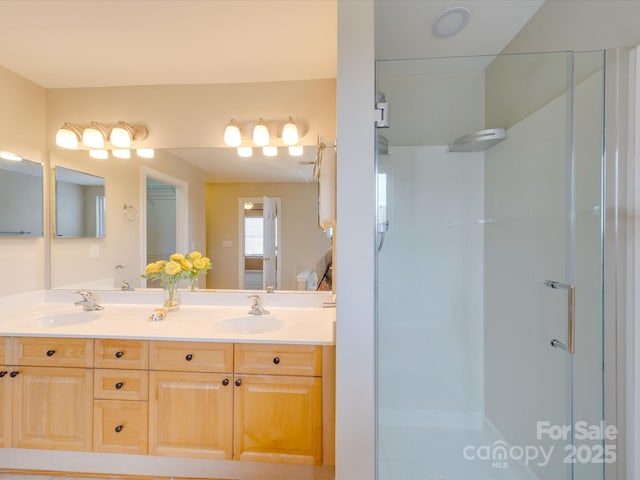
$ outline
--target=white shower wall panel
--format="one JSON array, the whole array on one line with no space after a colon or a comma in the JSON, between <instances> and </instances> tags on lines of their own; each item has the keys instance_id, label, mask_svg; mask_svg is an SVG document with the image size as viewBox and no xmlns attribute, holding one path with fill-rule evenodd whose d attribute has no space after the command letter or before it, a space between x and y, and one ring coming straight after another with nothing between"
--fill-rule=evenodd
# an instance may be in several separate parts
<instances>
[{"instance_id":1,"label":"white shower wall panel","mask_svg":"<svg viewBox=\"0 0 640 480\"><path fill-rule=\"evenodd\" d=\"M394 147L390 156L380 156L379 171L388 175L388 208L389 228L379 260L379 288L386 300L379 303L378 342L379 356L386 360L379 365L379 400L380 408L483 412L483 277L483 153L450 153L447 146L419 147Z\"/></svg>"}]
</instances>

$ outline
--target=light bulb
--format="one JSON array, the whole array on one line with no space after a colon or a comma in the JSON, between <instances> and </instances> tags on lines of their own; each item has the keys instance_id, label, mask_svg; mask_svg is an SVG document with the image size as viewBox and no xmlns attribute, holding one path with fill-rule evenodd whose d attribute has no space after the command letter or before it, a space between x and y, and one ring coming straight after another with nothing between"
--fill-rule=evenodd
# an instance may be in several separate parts
<instances>
[{"instance_id":1,"label":"light bulb","mask_svg":"<svg viewBox=\"0 0 640 480\"><path fill-rule=\"evenodd\" d=\"M56 136L56 145L62 148L69 149L78 149L79 144L78 137L77 133L70 129L65 125L57 131Z\"/></svg>"},{"instance_id":2,"label":"light bulb","mask_svg":"<svg viewBox=\"0 0 640 480\"><path fill-rule=\"evenodd\" d=\"M273 157L277 155L278 151L277 147L275 146L264 146L262 150L263 150L263 155L269 157Z\"/></svg>"},{"instance_id":3,"label":"light bulb","mask_svg":"<svg viewBox=\"0 0 640 480\"><path fill-rule=\"evenodd\" d=\"M89 152L90 157L94 158L95 159L103 160L108 159L108 151L104 149L95 150L91 149Z\"/></svg>"},{"instance_id":4,"label":"light bulb","mask_svg":"<svg viewBox=\"0 0 640 480\"><path fill-rule=\"evenodd\" d=\"M8 161L22 161L23 159L21 156L10 152L4 151L0 151L0 158L1 158Z\"/></svg>"},{"instance_id":5,"label":"light bulb","mask_svg":"<svg viewBox=\"0 0 640 480\"><path fill-rule=\"evenodd\" d=\"M239 147L237 148L237 152L238 156L245 158L253 157L252 156L253 151L252 147L248 147L244 146L246 147Z\"/></svg>"},{"instance_id":6,"label":"light bulb","mask_svg":"<svg viewBox=\"0 0 640 480\"><path fill-rule=\"evenodd\" d=\"M299 137L298 130L291 117L290 116L288 122L284 125L282 133L282 140L285 145L294 145L298 143Z\"/></svg>"},{"instance_id":7,"label":"light bulb","mask_svg":"<svg viewBox=\"0 0 640 480\"><path fill-rule=\"evenodd\" d=\"M136 153L139 157L144 158L150 159L154 158L154 149L150 148L141 148L136 150Z\"/></svg>"},{"instance_id":8,"label":"light bulb","mask_svg":"<svg viewBox=\"0 0 640 480\"><path fill-rule=\"evenodd\" d=\"M240 146L241 142L241 134L240 129L233 118L230 123L226 127L224 133L224 140L225 144L231 147L236 147Z\"/></svg>"},{"instance_id":9,"label":"light bulb","mask_svg":"<svg viewBox=\"0 0 640 480\"><path fill-rule=\"evenodd\" d=\"M128 130L122 127L113 127L110 134L110 142L114 147L118 147L123 149L127 149L131 147L132 140L131 135Z\"/></svg>"},{"instance_id":10,"label":"light bulb","mask_svg":"<svg viewBox=\"0 0 640 480\"><path fill-rule=\"evenodd\" d=\"M131 157L131 153L130 150L126 149L113 149L112 152L113 156L117 158L125 159L129 159Z\"/></svg>"},{"instance_id":11,"label":"light bulb","mask_svg":"<svg viewBox=\"0 0 640 480\"><path fill-rule=\"evenodd\" d=\"M252 136L254 144L258 146L265 146L269 144L270 138L268 129L264 122L263 118L260 118L258 123L254 127Z\"/></svg>"},{"instance_id":12,"label":"light bulb","mask_svg":"<svg viewBox=\"0 0 640 480\"><path fill-rule=\"evenodd\" d=\"M82 137L82 141L84 145L92 149L104 149L105 140L104 136L101 131L96 128L89 127L84 129Z\"/></svg>"},{"instance_id":13,"label":"light bulb","mask_svg":"<svg viewBox=\"0 0 640 480\"><path fill-rule=\"evenodd\" d=\"M302 145L293 145L288 147L289 155L295 157L302 156L303 154L304 149Z\"/></svg>"}]
</instances>

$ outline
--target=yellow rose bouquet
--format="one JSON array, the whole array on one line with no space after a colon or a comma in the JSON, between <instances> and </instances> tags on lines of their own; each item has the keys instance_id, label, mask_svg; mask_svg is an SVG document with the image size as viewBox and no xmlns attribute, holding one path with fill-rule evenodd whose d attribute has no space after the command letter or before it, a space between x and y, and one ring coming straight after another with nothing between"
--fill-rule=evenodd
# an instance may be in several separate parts
<instances>
[{"instance_id":1,"label":"yellow rose bouquet","mask_svg":"<svg viewBox=\"0 0 640 480\"><path fill-rule=\"evenodd\" d=\"M206 272L212 268L212 266L209 258L205 257L198 251L193 251L185 256L185 265L185 270L189 279L191 292L196 290L198 276L206 275Z\"/></svg>"},{"instance_id":2,"label":"yellow rose bouquet","mask_svg":"<svg viewBox=\"0 0 640 480\"><path fill-rule=\"evenodd\" d=\"M154 262L148 264L142 277L146 279L155 280L159 280L161 285L166 290L166 297L164 303L165 307L171 309L177 309L179 303L176 295L178 282L183 279L189 279L190 287L191 291L195 291L198 277L206 274L208 270L212 268L210 260L197 251L194 251L186 255L175 253L171 255L169 261L161 260Z\"/></svg>"}]
</instances>

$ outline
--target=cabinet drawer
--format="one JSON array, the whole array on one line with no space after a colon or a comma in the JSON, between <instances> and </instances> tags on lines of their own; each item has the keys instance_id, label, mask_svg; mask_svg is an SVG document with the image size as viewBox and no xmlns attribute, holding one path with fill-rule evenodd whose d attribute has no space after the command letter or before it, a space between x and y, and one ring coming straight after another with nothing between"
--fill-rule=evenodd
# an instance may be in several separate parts
<instances>
[{"instance_id":1,"label":"cabinet drawer","mask_svg":"<svg viewBox=\"0 0 640 480\"><path fill-rule=\"evenodd\" d=\"M14 340L14 354L19 365L40 366L73 367L93 367L93 353L94 339L72 338L50 338L28 337L19 337Z\"/></svg>"},{"instance_id":2,"label":"cabinet drawer","mask_svg":"<svg viewBox=\"0 0 640 480\"><path fill-rule=\"evenodd\" d=\"M148 443L148 406L147 402L132 401L94 400L94 419L93 450L97 452L125 453L134 454L146 454Z\"/></svg>"},{"instance_id":3,"label":"cabinet drawer","mask_svg":"<svg viewBox=\"0 0 640 480\"><path fill-rule=\"evenodd\" d=\"M149 362L150 370L187 371L212 372L224 373L233 371L233 344L194 342L150 341Z\"/></svg>"},{"instance_id":4,"label":"cabinet drawer","mask_svg":"<svg viewBox=\"0 0 640 480\"><path fill-rule=\"evenodd\" d=\"M298 375L305 376L320 376L322 365L322 347L309 345L300 345L236 344L235 349L235 373L252 374Z\"/></svg>"},{"instance_id":5,"label":"cabinet drawer","mask_svg":"<svg viewBox=\"0 0 640 480\"><path fill-rule=\"evenodd\" d=\"M105 369L96 369L94 372L94 399L101 399L126 400L148 400L148 371Z\"/></svg>"},{"instance_id":6,"label":"cabinet drawer","mask_svg":"<svg viewBox=\"0 0 640 480\"><path fill-rule=\"evenodd\" d=\"M6 360L8 359L7 350L7 342L10 340L6 337L0 337L0 365L10 363Z\"/></svg>"},{"instance_id":7,"label":"cabinet drawer","mask_svg":"<svg viewBox=\"0 0 640 480\"><path fill-rule=\"evenodd\" d=\"M148 341L132 340L104 339L97 339L95 345L95 368L102 368L133 369L148 369Z\"/></svg>"}]
</instances>

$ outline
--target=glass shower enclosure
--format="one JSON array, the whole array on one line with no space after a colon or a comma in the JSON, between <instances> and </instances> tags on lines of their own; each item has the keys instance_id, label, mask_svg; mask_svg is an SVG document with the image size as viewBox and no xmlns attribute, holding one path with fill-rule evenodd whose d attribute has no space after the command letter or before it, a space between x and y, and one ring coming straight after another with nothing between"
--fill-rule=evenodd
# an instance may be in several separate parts
<instances>
[{"instance_id":1,"label":"glass shower enclosure","mask_svg":"<svg viewBox=\"0 0 640 480\"><path fill-rule=\"evenodd\" d=\"M521 480L604 479L604 464L615 460L612 427L603 428L603 212L604 51L379 61L376 65L377 88L390 104L390 127L377 130L378 138L377 371L377 478L383 480Z\"/></svg>"}]
</instances>

